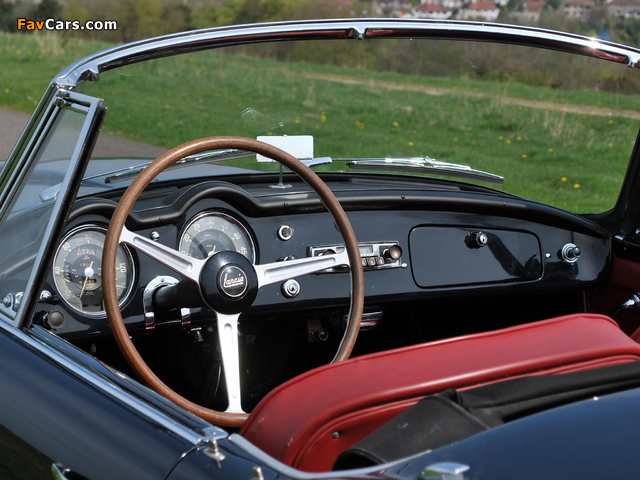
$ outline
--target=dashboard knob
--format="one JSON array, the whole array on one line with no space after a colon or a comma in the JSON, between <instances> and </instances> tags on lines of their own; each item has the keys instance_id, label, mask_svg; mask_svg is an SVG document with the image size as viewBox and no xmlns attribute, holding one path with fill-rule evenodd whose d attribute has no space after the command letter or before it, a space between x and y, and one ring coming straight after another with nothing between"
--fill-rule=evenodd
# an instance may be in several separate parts
<instances>
[{"instance_id":1,"label":"dashboard knob","mask_svg":"<svg viewBox=\"0 0 640 480\"><path fill-rule=\"evenodd\" d=\"M572 243L568 243L563 246L561 252L561 256L564 261L568 263L575 263L581 255L581 249Z\"/></svg>"},{"instance_id":2,"label":"dashboard knob","mask_svg":"<svg viewBox=\"0 0 640 480\"><path fill-rule=\"evenodd\" d=\"M317 340L321 341L325 341L328 339L329 335L328 331L324 328L319 328L321 329L316 330L313 335Z\"/></svg>"},{"instance_id":3,"label":"dashboard knob","mask_svg":"<svg viewBox=\"0 0 640 480\"><path fill-rule=\"evenodd\" d=\"M387 249L386 249L382 252L382 256L386 259L394 260L394 261L399 259L402 255L402 250L400 246L396 245L394 245Z\"/></svg>"},{"instance_id":4,"label":"dashboard knob","mask_svg":"<svg viewBox=\"0 0 640 480\"><path fill-rule=\"evenodd\" d=\"M290 279L283 283L281 288L283 295L288 298L293 298L297 297L300 292L300 286L298 282L294 279Z\"/></svg>"}]
</instances>

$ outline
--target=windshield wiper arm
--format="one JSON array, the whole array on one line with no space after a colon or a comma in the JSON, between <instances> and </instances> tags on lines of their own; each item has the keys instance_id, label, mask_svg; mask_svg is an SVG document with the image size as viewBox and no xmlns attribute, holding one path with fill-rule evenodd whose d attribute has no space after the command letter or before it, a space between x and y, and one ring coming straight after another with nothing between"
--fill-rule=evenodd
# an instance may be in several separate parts
<instances>
[{"instance_id":1,"label":"windshield wiper arm","mask_svg":"<svg viewBox=\"0 0 640 480\"><path fill-rule=\"evenodd\" d=\"M199 163L216 162L232 159L248 157L256 154L248 151L233 149L202 153L188 156L165 169L165 171L181 168ZM107 177L104 184L111 184L126 181L136 177L142 170L152 163L152 160L144 163L137 165L114 170L85 177L82 179L82 183L94 179L102 177ZM61 187L61 183L47 188L40 192L40 197L43 202L55 199Z\"/></svg>"},{"instance_id":2,"label":"windshield wiper arm","mask_svg":"<svg viewBox=\"0 0 640 480\"><path fill-rule=\"evenodd\" d=\"M443 175L474 180L499 185L504 184L504 177L490 173L474 169L469 166L439 161L433 159L428 157L386 158L338 159L333 159L339 161L346 161L350 169L355 170L403 171L415 173L422 173Z\"/></svg>"},{"instance_id":3,"label":"windshield wiper arm","mask_svg":"<svg viewBox=\"0 0 640 480\"><path fill-rule=\"evenodd\" d=\"M166 168L165 171L182 168L200 163L217 162L233 159L248 157L256 154L249 151L234 149L201 153L188 156L180 160L174 164ZM116 183L128 180L135 177L147 166L153 162L148 162L132 167L126 168L112 172L110 176L105 179L105 184Z\"/></svg>"}]
</instances>

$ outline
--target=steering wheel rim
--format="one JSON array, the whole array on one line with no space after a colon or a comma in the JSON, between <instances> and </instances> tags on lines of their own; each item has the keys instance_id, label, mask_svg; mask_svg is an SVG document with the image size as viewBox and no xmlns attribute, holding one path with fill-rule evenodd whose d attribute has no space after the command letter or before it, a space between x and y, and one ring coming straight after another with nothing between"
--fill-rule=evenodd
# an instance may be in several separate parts
<instances>
[{"instance_id":1,"label":"steering wheel rim","mask_svg":"<svg viewBox=\"0 0 640 480\"><path fill-rule=\"evenodd\" d=\"M240 427L250 414L230 411L220 412L203 407L179 395L162 382L146 364L133 344L126 329L118 303L115 278L116 255L119 244L123 242L161 262L178 273L196 282L206 306L216 314L221 349L235 349L236 359L238 354L237 333L237 321L241 313L223 314L210 306L212 297L205 292L203 283L211 284L211 276L205 277L202 270L211 269L206 265L213 256L203 261L189 258L170 248L152 242L126 229L125 222L134 204L144 189L166 168L187 156L209 150L226 149L248 150L276 160L299 175L304 182L316 192L331 215L345 242L345 253L254 266L254 272L257 276L257 289L282 280L312 273L340 264L348 258L351 278L350 306L345 333L337 353L332 362L340 361L348 358L354 346L360 327L364 303L364 278L357 241L349 220L335 196L322 180L310 169L290 154L260 141L242 137L210 137L189 142L170 150L154 161L143 170L124 193L113 215L107 232L103 254L103 294L106 314L117 344L129 364L143 382L158 393L194 414L216 425ZM239 369L237 373L237 386L228 384L231 380L227 376L227 363L223 352L223 364L228 392L237 387L239 396ZM231 345L223 346L225 330ZM247 284L251 284L252 272L246 271ZM221 268L216 276L220 278ZM229 394L230 409L232 398ZM233 372L228 376L235 378ZM288 276L292 271L297 274Z\"/></svg>"}]
</instances>

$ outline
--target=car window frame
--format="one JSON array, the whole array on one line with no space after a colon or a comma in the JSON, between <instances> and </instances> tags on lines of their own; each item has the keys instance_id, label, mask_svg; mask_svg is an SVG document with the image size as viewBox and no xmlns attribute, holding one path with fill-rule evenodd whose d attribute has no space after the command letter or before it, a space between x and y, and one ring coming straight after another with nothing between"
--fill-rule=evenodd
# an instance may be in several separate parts
<instances>
[{"instance_id":1,"label":"car window frame","mask_svg":"<svg viewBox=\"0 0 640 480\"><path fill-rule=\"evenodd\" d=\"M83 123L59 192L54 201L54 205L19 306L15 312L0 303L0 320L19 328L29 324L35 310L37 302L49 265L43 260L51 257L56 244L63 232L64 224L72 205L72 200L76 195L103 120L105 111L101 99L63 89L52 83L47 90L0 173L0 185L5 186L0 193L0 223L4 220L9 211L14 196L18 194L28 178L48 137L54 132L55 121L64 109L73 110L86 116Z\"/></svg>"}]
</instances>

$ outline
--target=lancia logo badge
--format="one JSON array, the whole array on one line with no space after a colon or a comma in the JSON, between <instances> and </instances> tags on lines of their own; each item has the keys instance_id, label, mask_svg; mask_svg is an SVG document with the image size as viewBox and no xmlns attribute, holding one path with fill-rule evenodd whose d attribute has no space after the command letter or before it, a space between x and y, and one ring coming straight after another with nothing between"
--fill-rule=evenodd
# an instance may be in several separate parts
<instances>
[{"instance_id":1,"label":"lancia logo badge","mask_svg":"<svg viewBox=\"0 0 640 480\"><path fill-rule=\"evenodd\" d=\"M248 287L248 283L246 274L240 267L233 265L229 265L222 269L218 278L218 286L222 293L229 297L234 298L242 296L246 291Z\"/></svg>"}]
</instances>

